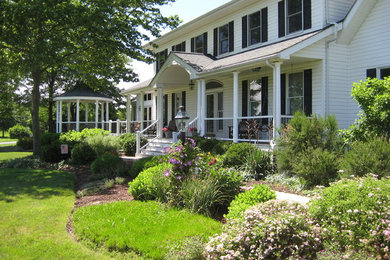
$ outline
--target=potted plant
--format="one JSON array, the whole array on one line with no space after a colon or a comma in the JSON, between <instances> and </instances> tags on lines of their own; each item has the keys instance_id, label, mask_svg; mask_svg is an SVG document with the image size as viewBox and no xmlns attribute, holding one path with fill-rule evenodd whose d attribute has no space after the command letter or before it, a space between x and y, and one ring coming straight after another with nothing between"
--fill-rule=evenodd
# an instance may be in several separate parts
<instances>
[{"instance_id":1,"label":"potted plant","mask_svg":"<svg viewBox=\"0 0 390 260\"><path fill-rule=\"evenodd\" d=\"M189 130L191 132L192 136L197 136L198 135L197 131L197 127L190 127Z\"/></svg>"},{"instance_id":2,"label":"potted plant","mask_svg":"<svg viewBox=\"0 0 390 260\"><path fill-rule=\"evenodd\" d=\"M167 138L172 138L172 133L168 127L164 127L163 129L162 127L163 135L166 139Z\"/></svg>"}]
</instances>

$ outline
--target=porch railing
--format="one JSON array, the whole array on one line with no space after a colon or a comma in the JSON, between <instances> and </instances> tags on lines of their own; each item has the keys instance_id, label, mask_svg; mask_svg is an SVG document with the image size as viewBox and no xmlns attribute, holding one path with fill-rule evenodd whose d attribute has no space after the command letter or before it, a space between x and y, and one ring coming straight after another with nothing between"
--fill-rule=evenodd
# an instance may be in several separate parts
<instances>
[{"instance_id":1,"label":"porch railing","mask_svg":"<svg viewBox=\"0 0 390 260\"><path fill-rule=\"evenodd\" d=\"M259 116L239 117L237 118L238 130L238 141L242 141L260 143L268 143L272 140L273 136L273 115L266 116ZM233 140L233 126L234 118L230 117L226 117L222 118L205 118L205 136L222 140Z\"/></svg>"},{"instance_id":2,"label":"porch railing","mask_svg":"<svg viewBox=\"0 0 390 260\"><path fill-rule=\"evenodd\" d=\"M140 154L142 150L146 148L149 144L158 138L157 131L157 127L159 120L157 120L153 122L148 126L144 129L136 132L136 154ZM141 147L141 137L144 136L148 137L148 141L145 145Z\"/></svg>"},{"instance_id":3,"label":"porch railing","mask_svg":"<svg viewBox=\"0 0 390 260\"><path fill-rule=\"evenodd\" d=\"M198 135L198 130L199 130L197 126L198 126L198 122L199 118L197 116L196 118L189 122L185 129L186 135L187 136L189 136L193 137Z\"/></svg>"}]
</instances>

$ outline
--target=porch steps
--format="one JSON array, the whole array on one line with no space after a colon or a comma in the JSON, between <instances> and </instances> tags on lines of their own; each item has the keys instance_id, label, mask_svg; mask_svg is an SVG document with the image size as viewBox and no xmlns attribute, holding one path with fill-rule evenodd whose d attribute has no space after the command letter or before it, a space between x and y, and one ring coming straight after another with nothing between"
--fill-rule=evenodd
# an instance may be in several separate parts
<instances>
[{"instance_id":1,"label":"porch steps","mask_svg":"<svg viewBox=\"0 0 390 260\"><path fill-rule=\"evenodd\" d=\"M160 138L162 139L157 139L150 143L146 148L147 149L142 150L140 154L136 155L140 157L155 156L163 155L164 148L168 148L173 144L173 140L170 138L171 139L165 138Z\"/></svg>"}]
</instances>

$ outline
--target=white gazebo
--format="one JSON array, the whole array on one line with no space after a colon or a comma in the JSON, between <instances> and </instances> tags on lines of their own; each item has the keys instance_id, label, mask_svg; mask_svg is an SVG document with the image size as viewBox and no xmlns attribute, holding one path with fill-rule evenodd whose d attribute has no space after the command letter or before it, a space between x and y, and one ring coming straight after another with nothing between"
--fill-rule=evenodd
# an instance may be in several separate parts
<instances>
[{"instance_id":1,"label":"white gazebo","mask_svg":"<svg viewBox=\"0 0 390 260\"><path fill-rule=\"evenodd\" d=\"M85 88L78 88L67 92L55 98L56 104L56 132L59 133L71 130L79 131L85 128L100 128L108 130L111 130L111 124L109 120L109 105L112 101L112 99L104 95ZM94 106L94 113L90 113L90 105ZM71 113L71 107L73 103L73 110ZM66 112L64 114L64 104ZM73 113L73 119L71 118Z\"/></svg>"}]
</instances>

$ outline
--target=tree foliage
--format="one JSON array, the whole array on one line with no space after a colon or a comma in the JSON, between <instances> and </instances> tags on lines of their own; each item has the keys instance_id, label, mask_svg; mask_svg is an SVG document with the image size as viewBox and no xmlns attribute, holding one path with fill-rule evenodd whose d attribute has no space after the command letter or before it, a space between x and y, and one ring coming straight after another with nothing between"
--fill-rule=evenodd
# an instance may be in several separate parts
<instances>
[{"instance_id":1,"label":"tree foliage","mask_svg":"<svg viewBox=\"0 0 390 260\"><path fill-rule=\"evenodd\" d=\"M369 78L365 81L361 81L358 83L354 83L352 90L352 96L360 106L362 110L359 118L347 133L351 141L356 140L366 140L374 136L383 136L389 139L390 137L390 77L388 77L383 80L379 80L376 78Z\"/></svg>"},{"instance_id":2,"label":"tree foliage","mask_svg":"<svg viewBox=\"0 0 390 260\"><path fill-rule=\"evenodd\" d=\"M84 79L93 80L105 80L109 82L117 82L121 79L128 81L133 80L136 75L125 65L129 59L151 61L153 57L150 52L142 49L142 41L150 41L150 35L158 37L162 27L174 27L178 25L178 17L166 17L162 16L158 7L175 0L122 0L104 1L82 0L42 0L38 1L28 0L6 0L1 2L0 11L0 56L6 57L12 68L31 81L32 85L32 125L34 137L34 154L39 154L40 150L39 135L39 107L43 82L47 79L46 73L60 70L62 72L75 73Z\"/></svg>"}]
</instances>

